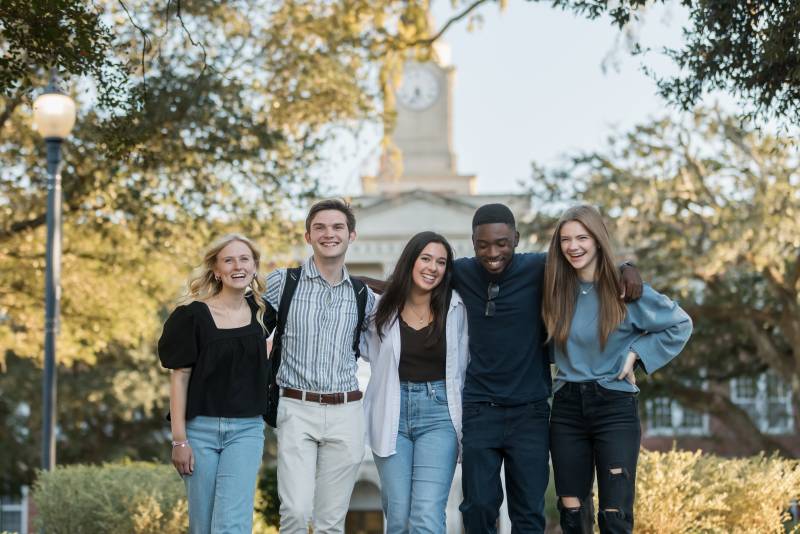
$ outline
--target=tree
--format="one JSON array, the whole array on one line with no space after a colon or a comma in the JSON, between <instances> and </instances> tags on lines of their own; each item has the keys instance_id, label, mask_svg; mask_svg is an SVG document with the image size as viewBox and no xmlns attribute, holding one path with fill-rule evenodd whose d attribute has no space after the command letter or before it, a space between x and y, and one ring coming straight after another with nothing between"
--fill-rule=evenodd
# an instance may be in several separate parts
<instances>
[{"instance_id":1,"label":"tree","mask_svg":"<svg viewBox=\"0 0 800 534\"><path fill-rule=\"evenodd\" d=\"M738 121L713 110L700 110L685 121L660 120L640 126L629 133L613 137L606 150L575 156L571 168L554 172L536 168L532 189L536 204L543 207L531 229L543 238L549 234L555 211L566 203L587 202L598 206L612 222L619 244L631 250L652 285L679 299L695 321L695 332L685 352L671 365L649 379L648 389L650 394L669 394L691 409L710 412L740 436L742 446L751 450L783 450L781 444L761 433L744 412L718 391L733 377L753 375L771 369L790 384L794 392L795 418L800 412L797 400L800 393L800 186L796 170L799 161L791 139L759 134L742 127ZM702 367L711 386L706 390L690 385Z\"/></svg>"},{"instance_id":2,"label":"tree","mask_svg":"<svg viewBox=\"0 0 800 534\"><path fill-rule=\"evenodd\" d=\"M58 462L96 462L123 457L163 459L167 376L158 368L154 347L161 325L201 248L214 236L234 229L255 237L266 253L266 263L279 262L283 251L297 239L299 229L289 215L317 192L319 177L313 172L331 130L382 117L381 85L390 83L407 47L400 42L422 34L428 24L423 3L353 0L334 3L299 0L279 1L179 2L57 0L52 3L2 0L0 14L0 228L0 448L11 453L0 455L0 493L32 480L40 448L40 371L42 351L45 194L43 144L30 127L31 89L43 86L52 68L71 83L80 110L77 126L65 148L63 172L64 206L61 331L59 338Z\"/></svg>"}]
</instances>

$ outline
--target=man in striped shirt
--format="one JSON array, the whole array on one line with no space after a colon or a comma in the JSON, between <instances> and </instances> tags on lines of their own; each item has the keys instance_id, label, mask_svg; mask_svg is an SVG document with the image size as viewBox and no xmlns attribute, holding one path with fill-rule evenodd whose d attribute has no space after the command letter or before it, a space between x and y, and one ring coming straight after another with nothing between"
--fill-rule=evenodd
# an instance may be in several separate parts
<instances>
[{"instance_id":1,"label":"man in striped shirt","mask_svg":"<svg viewBox=\"0 0 800 534\"><path fill-rule=\"evenodd\" d=\"M278 491L280 499L280 530L282 534L306 534L311 521L315 534L342 533L351 494L364 452L364 417L356 373L357 364L353 348L358 313L356 296L344 262L348 246L356 237L354 216L348 205L340 200L324 200L312 206L306 219L305 241L313 248L313 254L303 265L289 310L282 339L281 363L277 378L282 397L277 412L278 460ZM266 298L273 309L278 310L287 274L284 268L268 274ZM368 290L366 314L370 314L375 302L374 293Z\"/></svg>"}]
</instances>

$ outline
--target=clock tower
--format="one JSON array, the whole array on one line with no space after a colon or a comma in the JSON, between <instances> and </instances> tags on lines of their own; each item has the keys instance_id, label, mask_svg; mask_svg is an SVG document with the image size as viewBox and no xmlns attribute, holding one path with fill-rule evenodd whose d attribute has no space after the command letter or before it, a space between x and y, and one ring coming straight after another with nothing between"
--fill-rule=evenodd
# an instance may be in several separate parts
<instances>
[{"instance_id":1,"label":"clock tower","mask_svg":"<svg viewBox=\"0 0 800 534\"><path fill-rule=\"evenodd\" d=\"M455 70L449 65L447 46L440 43L436 46L437 60L428 62L406 62L400 86L395 92L397 117L394 130L390 132L392 149L385 149L377 176L362 177L362 195L350 198L359 228L358 239L349 246L346 265L350 273L385 279L390 276L410 237L422 231L434 231L447 237L456 257L468 257L474 254L471 223L476 209L483 204L502 203L507 205L524 221L531 208L530 195L499 193L475 194L475 175L458 174L452 139L453 127L452 99ZM381 532L382 518L379 475L371 454L366 454L350 503L348 522L365 525L367 518L375 521L375 532ZM460 464L456 469L447 505L447 534L464 533L459 507L462 497ZM497 534L507 534L512 531L507 509L508 499L504 499L498 520ZM358 377L362 388L369 382L370 367L360 360ZM526 240L518 244L518 253L536 250L536 244ZM310 251L304 249L297 259L307 258Z\"/></svg>"},{"instance_id":2,"label":"clock tower","mask_svg":"<svg viewBox=\"0 0 800 534\"><path fill-rule=\"evenodd\" d=\"M454 78L454 67L442 65L439 61L424 62L408 61L405 65L401 84L396 93L396 124L391 136L392 143L400 153L400 158L385 151L382 156L378 176L362 177L363 194L369 195L404 192L416 190L457 194L475 194L475 175L458 175L452 140L452 90Z\"/></svg>"}]
</instances>

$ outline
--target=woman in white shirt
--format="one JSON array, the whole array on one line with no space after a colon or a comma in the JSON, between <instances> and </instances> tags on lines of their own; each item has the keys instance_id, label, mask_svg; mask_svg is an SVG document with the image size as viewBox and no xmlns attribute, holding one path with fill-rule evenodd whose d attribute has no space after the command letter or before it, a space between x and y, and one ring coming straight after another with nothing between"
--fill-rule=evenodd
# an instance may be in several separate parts
<instances>
[{"instance_id":1,"label":"woman in white shirt","mask_svg":"<svg viewBox=\"0 0 800 534\"><path fill-rule=\"evenodd\" d=\"M387 523L387 532L398 534L410 532L440 534L446 531L446 505L457 461L460 456L461 421L461 394L468 358L467 324L465 307L458 294L452 290L453 252L445 238L433 232L421 232L410 239L403 251L371 318L362 353L371 364L371 376L364 400L367 426L367 436L381 480L383 508Z\"/></svg>"}]
</instances>

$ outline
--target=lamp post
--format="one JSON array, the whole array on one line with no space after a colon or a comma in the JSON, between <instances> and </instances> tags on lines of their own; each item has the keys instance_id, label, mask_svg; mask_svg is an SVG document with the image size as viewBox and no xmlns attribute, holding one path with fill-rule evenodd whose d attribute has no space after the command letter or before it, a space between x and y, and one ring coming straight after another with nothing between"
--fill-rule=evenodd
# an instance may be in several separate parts
<instances>
[{"instance_id":1,"label":"lamp post","mask_svg":"<svg viewBox=\"0 0 800 534\"><path fill-rule=\"evenodd\" d=\"M76 107L74 101L58 89L55 75L52 76L50 84L34 102L33 109L34 125L44 139L47 147L47 211L46 215L47 233L46 256L44 346L42 458L42 469L51 471L55 465L55 437L54 433L56 416L55 408L56 390L56 335L59 329L60 274L61 252L61 214L62 198L60 166L62 140L68 137L75 123L76 115Z\"/></svg>"}]
</instances>

